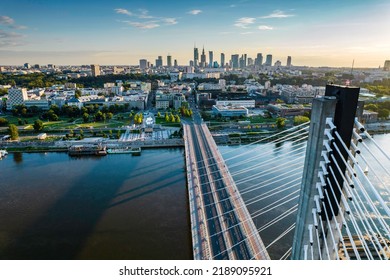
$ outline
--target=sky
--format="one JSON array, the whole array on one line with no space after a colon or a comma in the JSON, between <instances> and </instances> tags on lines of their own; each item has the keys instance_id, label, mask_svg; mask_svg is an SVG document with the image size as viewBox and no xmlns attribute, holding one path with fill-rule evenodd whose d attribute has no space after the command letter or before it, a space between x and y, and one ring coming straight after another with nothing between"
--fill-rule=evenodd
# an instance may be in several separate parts
<instances>
[{"instance_id":1,"label":"sky","mask_svg":"<svg viewBox=\"0 0 390 280\"><path fill-rule=\"evenodd\" d=\"M254 59L257 53L273 54L273 61L280 60L284 66L288 55L292 57L292 64L302 66L323 66L350 67L353 60L355 67L376 67L383 66L385 60L390 59L390 1L386 0L295 0L199 0L195 1L145 0L97 0L93 1L73 0L0 0L0 65L20 65L27 62L31 64L81 65L86 64L117 65L137 65L140 59L146 59L154 64L157 56L161 55L165 64L168 53L178 61L179 65L188 65L193 56L194 44L202 51L203 45L208 58L208 51L214 51L214 60L220 61L220 52L224 52L228 61L233 54L246 54Z\"/></svg>"}]
</instances>

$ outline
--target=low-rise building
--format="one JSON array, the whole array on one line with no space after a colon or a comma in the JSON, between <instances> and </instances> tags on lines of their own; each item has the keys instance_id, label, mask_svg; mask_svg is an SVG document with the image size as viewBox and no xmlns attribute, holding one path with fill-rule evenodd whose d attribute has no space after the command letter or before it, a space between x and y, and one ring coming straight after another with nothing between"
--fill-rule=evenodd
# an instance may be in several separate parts
<instances>
[{"instance_id":1,"label":"low-rise building","mask_svg":"<svg viewBox=\"0 0 390 280\"><path fill-rule=\"evenodd\" d=\"M378 113L376 112L371 111L367 110L363 110L362 121L364 123L370 123L377 122L378 120Z\"/></svg>"},{"instance_id":2,"label":"low-rise building","mask_svg":"<svg viewBox=\"0 0 390 280\"><path fill-rule=\"evenodd\" d=\"M293 104L268 104L267 109L272 113L278 114L281 117L285 117L302 115L306 112L310 112L311 110L311 105Z\"/></svg>"},{"instance_id":3,"label":"low-rise building","mask_svg":"<svg viewBox=\"0 0 390 280\"><path fill-rule=\"evenodd\" d=\"M212 109L212 113L214 116L231 117L235 117L248 116L248 109L242 106L235 106L217 105L213 105Z\"/></svg>"},{"instance_id":4,"label":"low-rise building","mask_svg":"<svg viewBox=\"0 0 390 280\"><path fill-rule=\"evenodd\" d=\"M37 107L42 110L48 110L50 106L49 105L49 101L45 99L42 99L38 100L28 100L24 101L24 105L28 108L33 107L33 106Z\"/></svg>"},{"instance_id":5,"label":"low-rise building","mask_svg":"<svg viewBox=\"0 0 390 280\"><path fill-rule=\"evenodd\" d=\"M217 107L218 105L229 106L234 106L239 107L239 106L247 108L255 108L255 100L249 99L247 100L217 100L216 103Z\"/></svg>"}]
</instances>

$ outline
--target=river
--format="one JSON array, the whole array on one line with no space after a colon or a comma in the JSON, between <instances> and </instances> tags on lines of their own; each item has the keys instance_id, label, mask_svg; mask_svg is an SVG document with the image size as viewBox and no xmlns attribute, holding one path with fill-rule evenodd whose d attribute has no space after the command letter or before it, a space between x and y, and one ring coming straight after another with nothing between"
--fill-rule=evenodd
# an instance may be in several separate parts
<instances>
[{"instance_id":1,"label":"river","mask_svg":"<svg viewBox=\"0 0 390 280\"><path fill-rule=\"evenodd\" d=\"M13 153L0 162L1 177L0 188L0 259L192 259L192 252L186 183L182 149L143 150L141 156L132 156L128 154L118 154L101 157L84 157L78 158L70 157L65 153Z\"/></svg>"},{"instance_id":2,"label":"river","mask_svg":"<svg viewBox=\"0 0 390 280\"><path fill-rule=\"evenodd\" d=\"M73 158L64 153L12 153L0 162L0 259L188 259L192 259L192 251L188 202L184 165L183 149L158 149L154 150L143 150L140 157L123 154L110 155L103 157L89 157ZM280 145L257 144L252 146L218 146L225 159L246 153L264 155L261 160L240 164L239 158L226 161L236 181L244 180L249 176L263 173L262 165L255 167L260 162L271 161L266 170L273 168L278 171L280 162L289 162L295 157L298 165L303 163L303 159L297 159L301 154L304 143L294 143L286 142ZM294 223L296 216L292 214L279 223L261 232L261 237L266 245L273 241L281 232ZM290 202L255 218L254 222L258 228L292 207L299 200L292 195ZM293 230L268 249L272 258L279 259L291 245L293 235ZM289 194L282 192L271 198L265 198L256 203L248 204L248 209L252 214ZM376 140L390 155L390 134L374 136ZM272 189L276 185L270 184L267 188L257 189L242 195L245 201ZM257 181L248 181L237 185L244 192L249 188L256 187ZM297 170L288 178L281 178L283 183L299 178L301 173ZM268 172L261 180L275 181L279 175ZM237 174L241 169L253 168L249 173ZM293 186L288 192L298 191L299 186ZM291 161L290 169L294 167Z\"/></svg>"}]
</instances>

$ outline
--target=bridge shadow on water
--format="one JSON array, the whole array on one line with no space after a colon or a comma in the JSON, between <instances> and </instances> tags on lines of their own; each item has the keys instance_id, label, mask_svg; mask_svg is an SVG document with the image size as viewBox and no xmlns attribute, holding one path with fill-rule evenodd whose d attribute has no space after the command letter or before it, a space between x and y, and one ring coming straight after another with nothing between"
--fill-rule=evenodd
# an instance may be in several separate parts
<instances>
[{"instance_id":1,"label":"bridge shadow on water","mask_svg":"<svg viewBox=\"0 0 390 280\"><path fill-rule=\"evenodd\" d=\"M61 197L42 214L21 232L11 237L11 239L0 252L0 259L23 259L48 260L53 259L62 260L79 259L81 254L102 218L113 208L117 206L122 206L130 202L179 183L184 180L176 170L151 178L141 181L146 183L139 186L129 189L129 179L128 172L120 172L111 168L112 174L106 171L106 162L102 160L91 168L87 173L80 176L70 185ZM101 253L96 259L115 259L119 257L111 252L104 257ZM127 223L125 214L114 218ZM122 188L128 188L125 192L118 193ZM136 191L141 191L127 197L126 195ZM120 258L131 259L131 256L121 256ZM125 196L120 200L113 203L118 197ZM111 244L104 244L109 248ZM123 248L129 244L122 244ZM141 217L142 208L139 213ZM148 173L143 175L147 177Z\"/></svg>"}]
</instances>

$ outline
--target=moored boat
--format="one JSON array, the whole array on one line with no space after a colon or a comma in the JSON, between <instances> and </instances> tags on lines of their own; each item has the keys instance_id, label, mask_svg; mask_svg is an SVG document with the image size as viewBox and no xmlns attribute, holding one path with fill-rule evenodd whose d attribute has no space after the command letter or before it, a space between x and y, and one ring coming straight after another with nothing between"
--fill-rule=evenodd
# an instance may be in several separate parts
<instances>
[{"instance_id":1,"label":"moored boat","mask_svg":"<svg viewBox=\"0 0 390 280\"><path fill-rule=\"evenodd\" d=\"M103 156L107 155L107 153L106 146L100 145L74 145L70 147L69 146L68 153L71 156L96 155L94 156Z\"/></svg>"},{"instance_id":2,"label":"moored boat","mask_svg":"<svg viewBox=\"0 0 390 280\"><path fill-rule=\"evenodd\" d=\"M7 154L8 156L8 152L5 150L0 150L0 159L4 158Z\"/></svg>"}]
</instances>

